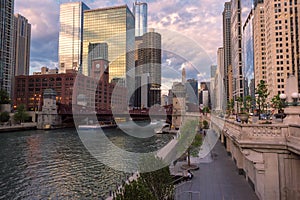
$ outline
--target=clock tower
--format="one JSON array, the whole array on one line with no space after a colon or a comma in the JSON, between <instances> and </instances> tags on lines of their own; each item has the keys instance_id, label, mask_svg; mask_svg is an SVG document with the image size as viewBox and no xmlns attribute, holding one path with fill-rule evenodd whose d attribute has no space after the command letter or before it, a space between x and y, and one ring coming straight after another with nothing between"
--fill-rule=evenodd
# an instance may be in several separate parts
<instances>
[{"instance_id":1,"label":"clock tower","mask_svg":"<svg viewBox=\"0 0 300 200\"><path fill-rule=\"evenodd\" d=\"M100 58L96 58L92 60L92 70L91 76L96 79L103 81L107 80L108 82L109 76L109 66L108 68L109 63L106 59Z\"/></svg>"}]
</instances>

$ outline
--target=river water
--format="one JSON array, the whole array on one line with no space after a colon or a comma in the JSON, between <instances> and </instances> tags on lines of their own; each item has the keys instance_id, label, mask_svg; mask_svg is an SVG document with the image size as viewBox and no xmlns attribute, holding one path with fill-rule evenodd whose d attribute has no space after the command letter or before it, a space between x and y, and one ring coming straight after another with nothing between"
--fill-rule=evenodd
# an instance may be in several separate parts
<instances>
[{"instance_id":1,"label":"river water","mask_svg":"<svg viewBox=\"0 0 300 200\"><path fill-rule=\"evenodd\" d=\"M9 133L4 133L0 134L0 199L101 199L105 199L108 195L110 191L114 191L129 175L122 172L116 171L106 166L97 160L86 150L79 137L76 129L65 129L61 130L41 131L40 130ZM160 148L166 144L171 138L169 135L155 136L145 139L139 139L128 136L118 129L108 129L106 132L107 137L115 144L127 150L138 152L145 152Z\"/></svg>"}]
</instances>

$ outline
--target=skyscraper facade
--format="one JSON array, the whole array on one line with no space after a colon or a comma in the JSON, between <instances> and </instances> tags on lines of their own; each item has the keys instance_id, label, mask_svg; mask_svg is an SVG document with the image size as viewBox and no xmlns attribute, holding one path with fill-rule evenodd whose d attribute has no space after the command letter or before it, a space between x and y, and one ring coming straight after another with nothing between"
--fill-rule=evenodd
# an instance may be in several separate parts
<instances>
[{"instance_id":1,"label":"skyscraper facade","mask_svg":"<svg viewBox=\"0 0 300 200\"><path fill-rule=\"evenodd\" d=\"M13 55L13 34L14 6L14 0L1 0L0 3L0 89L7 91L10 96L11 94L11 88L12 84L11 83L13 71L13 61L12 63Z\"/></svg>"},{"instance_id":2,"label":"skyscraper facade","mask_svg":"<svg viewBox=\"0 0 300 200\"><path fill-rule=\"evenodd\" d=\"M137 52L138 50L138 57L136 69L136 76L141 76L145 75L149 76L149 83L148 108L156 104L160 104L161 100L161 55L162 57L161 50L161 35L155 32L153 28L147 33L142 36L142 41L138 47Z\"/></svg>"},{"instance_id":3,"label":"skyscraper facade","mask_svg":"<svg viewBox=\"0 0 300 200\"><path fill-rule=\"evenodd\" d=\"M129 84L133 82L127 79L130 79L134 80L134 76L131 74L130 78L128 76L126 77L127 72L134 74L134 48L135 42L134 29L135 27L134 16L126 5L120 6L103 8L91 10L84 11L84 22L83 45L83 56L82 73L89 76L90 70L88 63L88 57L91 52L90 45L97 43L106 43L108 48L108 59L110 63L109 72L109 77L110 81L113 79L121 79L125 80Z\"/></svg>"},{"instance_id":4,"label":"skyscraper facade","mask_svg":"<svg viewBox=\"0 0 300 200\"><path fill-rule=\"evenodd\" d=\"M198 81L194 79L188 79L185 85L186 85L186 86L187 103L196 104L194 105L199 105L198 98L199 100L198 93Z\"/></svg>"},{"instance_id":5,"label":"skyscraper facade","mask_svg":"<svg viewBox=\"0 0 300 200\"><path fill-rule=\"evenodd\" d=\"M147 16L148 8L147 3L141 2L139 2L135 1L135 2L133 5L133 13L135 17L135 35L136 37L144 35L147 31L147 26L148 21Z\"/></svg>"},{"instance_id":6,"label":"skyscraper facade","mask_svg":"<svg viewBox=\"0 0 300 200\"><path fill-rule=\"evenodd\" d=\"M233 79L231 78L233 77L229 77L229 68L231 65L231 2L225 2L224 6L223 17L223 38L224 58L224 84L226 96L226 102L228 102L231 98L232 100L232 91L229 90L229 88L232 88L232 81L228 81Z\"/></svg>"},{"instance_id":7,"label":"skyscraper facade","mask_svg":"<svg viewBox=\"0 0 300 200\"><path fill-rule=\"evenodd\" d=\"M82 50L83 28L83 14L84 10L89 10L88 6L81 2L72 2L70 3L65 3L60 5L60 21L59 44L59 69L60 73L65 73L67 69L72 69L78 71L82 64Z\"/></svg>"},{"instance_id":8,"label":"skyscraper facade","mask_svg":"<svg viewBox=\"0 0 300 200\"><path fill-rule=\"evenodd\" d=\"M30 54L31 34L31 24L29 24L27 19L23 16L19 14L16 14L14 20L14 55L13 60L15 68L14 69L14 76L23 75L29 75Z\"/></svg>"},{"instance_id":9,"label":"skyscraper facade","mask_svg":"<svg viewBox=\"0 0 300 200\"><path fill-rule=\"evenodd\" d=\"M217 76L215 80L216 82L217 91L216 92L217 96L216 98L217 102L216 107L217 110L221 110L225 111L226 109L227 95L225 91L225 81L224 56L224 49L223 47L219 47L217 51L217 64L218 68L217 72ZM228 77L228 72L227 75Z\"/></svg>"},{"instance_id":10,"label":"skyscraper facade","mask_svg":"<svg viewBox=\"0 0 300 200\"><path fill-rule=\"evenodd\" d=\"M243 74L242 57L242 31L241 10L241 0L231 0L231 59L233 74L233 96L235 100L238 97L243 97L244 95L244 78Z\"/></svg>"},{"instance_id":11,"label":"skyscraper facade","mask_svg":"<svg viewBox=\"0 0 300 200\"><path fill-rule=\"evenodd\" d=\"M243 65L244 85L244 96L250 96L255 99L255 91L252 89L255 87L250 84L254 83L254 43L253 22L254 18L253 11L254 11L250 5L249 11L247 15L247 17L243 23L243 34L242 38L243 44L242 42L243 54Z\"/></svg>"},{"instance_id":12,"label":"skyscraper facade","mask_svg":"<svg viewBox=\"0 0 300 200\"><path fill-rule=\"evenodd\" d=\"M267 81L267 70L266 62L267 58L266 51L266 43L265 22L265 16L264 11L265 13L264 4L262 3L258 3L254 9L253 29L254 47L254 62L255 70L254 68L255 74L255 86L259 85L260 80Z\"/></svg>"},{"instance_id":13,"label":"skyscraper facade","mask_svg":"<svg viewBox=\"0 0 300 200\"><path fill-rule=\"evenodd\" d=\"M267 84L269 88L271 88L269 97L271 98L278 94L285 93L286 89L285 87L287 78L291 75L295 75L298 80L298 86L300 86L300 72L299 68L300 64L300 58L299 54L300 48L299 31L300 21L299 16L300 7L300 3L296 1L281 1L265 0L264 3L265 24L266 44L266 51L267 57L266 61L267 71Z\"/></svg>"}]
</instances>

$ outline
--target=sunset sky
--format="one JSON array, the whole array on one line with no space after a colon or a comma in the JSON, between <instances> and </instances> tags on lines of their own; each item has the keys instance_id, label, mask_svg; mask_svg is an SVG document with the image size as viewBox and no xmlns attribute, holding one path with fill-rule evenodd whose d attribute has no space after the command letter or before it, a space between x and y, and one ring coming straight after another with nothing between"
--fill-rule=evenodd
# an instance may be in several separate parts
<instances>
[{"instance_id":1,"label":"sunset sky","mask_svg":"<svg viewBox=\"0 0 300 200\"><path fill-rule=\"evenodd\" d=\"M173 56L163 55L162 67L167 66L171 67L178 72L184 67L187 69L187 78L197 78L199 81L208 80L210 71L210 64L216 64L217 47L222 46L222 15L224 0L191 0L187 1L179 0L147 0L148 6L148 27L151 28L169 30L185 38L183 41L188 40L202 49L200 50L208 54L190 55L192 56L187 58L183 55L179 55L186 59L171 58ZM45 0L41 1L35 0L15 0L15 13L19 13L27 18L32 25L31 58L31 72L40 70L40 66L47 66L51 68L58 67L58 48L59 26L59 4L65 2L71 1L53 0ZM126 4L132 9L133 0L85 0L84 2L92 9ZM177 48L187 53L191 51L191 46L180 44ZM170 82L179 80L179 77L171 77L163 77L163 81ZM198 61L190 61L196 57ZM181 40L180 37L175 40ZM163 40L167 38L163 36ZM197 69L195 71L192 66Z\"/></svg>"}]
</instances>

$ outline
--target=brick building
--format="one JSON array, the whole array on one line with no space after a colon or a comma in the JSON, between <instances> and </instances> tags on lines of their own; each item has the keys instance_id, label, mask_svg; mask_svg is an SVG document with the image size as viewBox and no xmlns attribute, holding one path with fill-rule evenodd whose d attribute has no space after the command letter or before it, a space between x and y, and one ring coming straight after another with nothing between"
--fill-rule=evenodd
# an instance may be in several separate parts
<instances>
[{"instance_id":1,"label":"brick building","mask_svg":"<svg viewBox=\"0 0 300 200\"><path fill-rule=\"evenodd\" d=\"M15 78L14 99L14 108L21 104L25 105L28 111L41 111L43 100L42 94L45 89L52 89L57 93L56 100L59 107L59 113L72 113L72 104L79 104L79 98L84 97L86 103L85 106L94 109L97 113L110 112L111 110L111 100L116 84L107 82L109 79L107 63L96 60L93 64L97 66L101 72L101 77L96 77L96 75L89 77L79 74L72 70L67 70L66 73L58 74L48 74L24 76L25 75L17 76ZM118 95L114 95L114 104L116 104L124 110L127 108L126 99L126 88L117 88Z\"/></svg>"}]
</instances>

